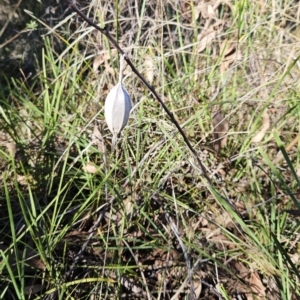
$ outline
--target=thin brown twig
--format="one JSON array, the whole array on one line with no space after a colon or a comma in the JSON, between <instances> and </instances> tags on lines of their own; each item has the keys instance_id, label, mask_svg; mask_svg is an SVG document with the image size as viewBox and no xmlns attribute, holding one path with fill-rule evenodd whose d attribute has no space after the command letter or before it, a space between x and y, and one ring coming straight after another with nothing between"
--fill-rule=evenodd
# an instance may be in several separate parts
<instances>
[{"instance_id":1,"label":"thin brown twig","mask_svg":"<svg viewBox=\"0 0 300 300\"><path fill-rule=\"evenodd\" d=\"M152 85L150 85L144 77L140 73L131 61L130 59L122 49L117 42L111 35L106 27L101 28L90 19L83 14L72 0L64 0L69 4L70 8L74 11L83 19L89 24L105 35L112 44L118 51L122 55L124 55L124 58L129 66L130 66L132 70L144 84L151 92L156 100L159 102L169 117L171 121L176 127L190 151L193 153L197 161L201 168L202 173L205 178L211 186L214 186L209 176L195 149L194 149L180 125L175 118L173 114L167 107Z\"/></svg>"}]
</instances>

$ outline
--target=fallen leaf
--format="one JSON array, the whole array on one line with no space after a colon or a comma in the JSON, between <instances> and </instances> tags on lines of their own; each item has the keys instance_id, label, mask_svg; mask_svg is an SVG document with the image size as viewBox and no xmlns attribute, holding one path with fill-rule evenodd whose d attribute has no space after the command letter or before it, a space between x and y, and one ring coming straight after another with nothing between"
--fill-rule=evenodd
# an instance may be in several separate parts
<instances>
[{"instance_id":1,"label":"fallen leaf","mask_svg":"<svg viewBox=\"0 0 300 300\"><path fill-rule=\"evenodd\" d=\"M240 278L244 279L248 276L249 272L250 271L246 268L244 264L239 261L235 261L234 265L236 270L237 270L237 274Z\"/></svg>"},{"instance_id":2,"label":"fallen leaf","mask_svg":"<svg viewBox=\"0 0 300 300\"><path fill-rule=\"evenodd\" d=\"M237 38L237 36L232 39L228 41L228 40L223 41L223 42L220 48L221 61L220 68L220 73L223 74L227 71L230 65L234 62L242 59L242 55L238 47L238 43L236 42Z\"/></svg>"},{"instance_id":3,"label":"fallen leaf","mask_svg":"<svg viewBox=\"0 0 300 300\"><path fill-rule=\"evenodd\" d=\"M153 59L150 55L146 55L144 58L145 70L145 75L148 81L152 84L154 77L154 66Z\"/></svg>"},{"instance_id":4,"label":"fallen leaf","mask_svg":"<svg viewBox=\"0 0 300 300\"><path fill-rule=\"evenodd\" d=\"M99 131L99 126L95 120L94 129L92 135L92 142L102 154L103 152L104 154L105 150L104 140L100 130Z\"/></svg>"},{"instance_id":5,"label":"fallen leaf","mask_svg":"<svg viewBox=\"0 0 300 300\"><path fill-rule=\"evenodd\" d=\"M222 245L221 249L222 248L226 248L225 247L229 249L233 249L237 248L236 243L235 243L231 241L225 236L222 234L218 234L220 235L216 235L208 239L207 240L211 241L209 242L214 242L216 244Z\"/></svg>"},{"instance_id":6,"label":"fallen leaf","mask_svg":"<svg viewBox=\"0 0 300 300\"><path fill-rule=\"evenodd\" d=\"M98 169L98 167L93 163L91 162L86 163L88 164L83 165L83 167L82 167L84 171L90 174L93 174L97 173Z\"/></svg>"},{"instance_id":7,"label":"fallen leaf","mask_svg":"<svg viewBox=\"0 0 300 300\"><path fill-rule=\"evenodd\" d=\"M106 70L108 70L110 74L112 74L114 73L112 67L111 69L110 64L109 62L111 57L115 56L117 52L116 52L117 50L116 49L112 49L111 52L105 51L103 51L94 59L93 64L93 69L96 74L98 74L98 70L99 66L104 65Z\"/></svg>"},{"instance_id":8,"label":"fallen leaf","mask_svg":"<svg viewBox=\"0 0 300 300\"><path fill-rule=\"evenodd\" d=\"M195 18L198 19L200 15L204 19L213 18L217 18L216 9L215 5L214 7L210 4L205 3L205 1L199 1L197 5L194 8L195 14Z\"/></svg>"},{"instance_id":9,"label":"fallen leaf","mask_svg":"<svg viewBox=\"0 0 300 300\"><path fill-rule=\"evenodd\" d=\"M227 145L228 135L229 125L227 119L226 120L221 112L217 112L213 117L213 138L214 136L213 146L216 152L218 152Z\"/></svg>"},{"instance_id":10,"label":"fallen leaf","mask_svg":"<svg viewBox=\"0 0 300 300\"><path fill-rule=\"evenodd\" d=\"M294 264L298 264L299 260L299 253L293 253L295 254L291 254L289 255L291 260Z\"/></svg>"},{"instance_id":11,"label":"fallen leaf","mask_svg":"<svg viewBox=\"0 0 300 300\"><path fill-rule=\"evenodd\" d=\"M248 300L259 299L265 299L265 291L266 289L262 283L262 282L258 273L254 271L251 271L245 267L245 265L238 261L237 260L234 264L235 268L237 271L237 276L244 280L244 281L249 283L251 291L252 291L254 295L248 294L247 298Z\"/></svg>"},{"instance_id":12,"label":"fallen leaf","mask_svg":"<svg viewBox=\"0 0 300 300\"><path fill-rule=\"evenodd\" d=\"M36 184L36 181L35 181L33 176L31 175L25 175L27 176L23 175L17 174L17 180L19 184L24 186L32 184Z\"/></svg>"},{"instance_id":13,"label":"fallen leaf","mask_svg":"<svg viewBox=\"0 0 300 300\"><path fill-rule=\"evenodd\" d=\"M262 283L262 282L258 273L256 272L251 272L250 275L249 284L250 282L251 289L256 295L257 299L263 299L265 296L265 291L266 289Z\"/></svg>"},{"instance_id":14,"label":"fallen leaf","mask_svg":"<svg viewBox=\"0 0 300 300\"><path fill-rule=\"evenodd\" d=\"M13 158L17 152L17 147L15 143L13 142L9 142L5 143L5 145L9 153Z\"/></svg>"},{"instance_id":15,"label":"fallen leaf","mask_svg":"<svg viewBox=\"0 0 300 300\"><path fill-rule=\"evenodd\" d=\"M199 53L206 49L207 46L211 44L212 40L216 37L217 31L212 28L208 30L203 34L204 33L202 33L198 35L198 41L197 52Z\"/></svg>"},{"instance_id":16,"label":"fallen leaf","mask_svg":"<svg viewBox=\"0 0 300 300\"><path fill-rule=\"evenodd\" d=\"M207 9L207 13L209 18L217 18L217 16L216 11L212 5L208 4Z\"/></svg>"},{"instance_id":17,"label":"fallen leaf","mask_svg":"<svg viewBox=\"0 0 300 300\"><path fill-rule=\"evenodd\" d=\"M252 142L255 143L261 142L264 137L266 132L269 128L270 126L270 120L267 108L263 113L262 118L262 128L260 132L255 135L252 139Z\"/></svg>"},{"instance_id":18,"label":"fallen leaf","mask_svg":"<svg viewBox=\"0 0 300 300\"><path fill-rule=\"evenodd\" d=\"M24 258L25 264L25 272L30 273L35 273L36 269L45 270L46 268L45 264L44 263L41 259L37 258L38 257L38 253L34 250L28 247L25 248L27 249L21 250L17 250L17 255L13 252L12 252L7 255L8 259L8 262L13 272L17 272L17 270L16 255L18 256L18 261L22 261ZM4 251L6 250L6 246L4 244L0 244L0 248L3 252ZM4 264L4 260L0 261L0 267ZM8 270L4 267L2 271L3 272L8 272ZM26 251L25 255L25 259L24 256L24 251Z\"/></svg>"},{"instance_id":19,"label":"fallen leaf","mask_svg":"<svg viewBox=\"0 0 300 300\"><path fill-rule=\"evenodd\" d=\"M202 289L202 285L201 281L197 281L199 280L195 281L194 282L194 287L195 291L194 289L195 293L195 299L199 299Z\"/></svg>"}]
</instances>

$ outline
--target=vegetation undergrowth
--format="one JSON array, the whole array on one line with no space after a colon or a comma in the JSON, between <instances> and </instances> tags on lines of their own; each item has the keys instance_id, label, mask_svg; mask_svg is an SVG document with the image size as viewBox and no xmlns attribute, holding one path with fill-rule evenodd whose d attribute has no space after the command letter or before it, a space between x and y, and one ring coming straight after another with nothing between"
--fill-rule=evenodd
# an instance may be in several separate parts
<instances>
[{"instance_id":1,"label":"vegetation undergrowth","mask_svg":"<svg viewBox=\"0 0 300 300\"><path fill-rule=\"evenodd\" d=\"M133 107L128 125L123 130L115 150L111 152L111 135L105 123L103 110L105 97L118 80L119 55L106 38L72 15L67 15L51 29L43 20L33 16L39 27L49 31L43 36L44 47L37 64L37 74L31 79L7 78L0 100L1 233L0 254L0 299L287 299L299 299L299 238L300 234L299 173L299 54L299 8L296 2L290 1L271 3L241 0L232 2L170 1L93 1L82 11L110 31L138 69L160 95L196 149L214 184L209 186L201 174L201 170L176 129L160 106L127 66L124 72L124 84L132 99ZM69 27L76 22L76 29Z\"/></svg>"}]
</instances>

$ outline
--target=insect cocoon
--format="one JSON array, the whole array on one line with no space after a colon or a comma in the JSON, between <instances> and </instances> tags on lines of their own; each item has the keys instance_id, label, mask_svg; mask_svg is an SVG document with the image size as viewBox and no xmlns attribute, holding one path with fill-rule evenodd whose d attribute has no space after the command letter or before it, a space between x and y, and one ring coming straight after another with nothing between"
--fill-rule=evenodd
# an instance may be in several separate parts
<instances>
[{"instance_id":1,"label":"insect cocoon","mask_svg":"<svg viewBox=\"0 0 300 300\"><path fill-rule=\"evenodd\" d=\"M120 79L118 84L114 86L108 94L105 101L105 119L109 129L113 135L112 140L112 150L116 143L118 135L121 131L126 125L128 121L130 112L132 107L130 97L127 91L123 86Z\"/></svg>"}]
</instances>

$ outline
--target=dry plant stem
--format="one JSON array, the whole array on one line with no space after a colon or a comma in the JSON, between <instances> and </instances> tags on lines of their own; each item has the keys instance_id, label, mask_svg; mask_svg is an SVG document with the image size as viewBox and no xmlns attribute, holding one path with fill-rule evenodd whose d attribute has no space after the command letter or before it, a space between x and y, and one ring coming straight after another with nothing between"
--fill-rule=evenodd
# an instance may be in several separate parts
<instances>
[{"instance_id":1,"label":"dry plant stem","mask_svg":"<svg viewBox=\"0 0 300 300\"><path fill-rule=\"evenodd\" d=\"M124 58L133 71L151 92L153 95L161 105L169 117L173 124L174 124L181 135L185 143L194 155L197 161L200 166L203 175L210 185L214 185L213 184L207 172L196 151L191 144L188 139L186 135L181 127L174 117L173 113L169 110L155 90L139 72L133 64L129 58L116 41L111 35L106 27L102 28L100 27L91 20L84 15L78 8L73 1L65 0L69 5L73 11L74 11L89 24L105 35L108 39L118 51Z\"/></svg>"}]
</instances>

